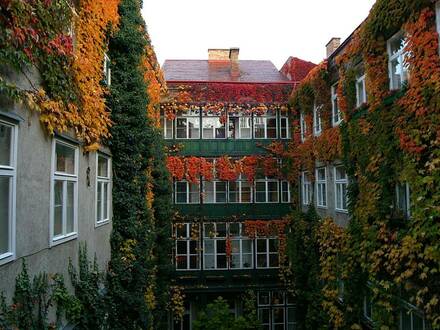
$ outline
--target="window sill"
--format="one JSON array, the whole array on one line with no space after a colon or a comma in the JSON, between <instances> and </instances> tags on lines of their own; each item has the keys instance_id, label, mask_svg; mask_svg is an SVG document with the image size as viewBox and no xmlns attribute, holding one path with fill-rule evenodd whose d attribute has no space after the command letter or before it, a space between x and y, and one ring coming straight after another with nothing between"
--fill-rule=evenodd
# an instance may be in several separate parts
<instances>
[{"instance_id":1,"label":"window sill","mask_svg":"<svg viewBox=\"0 0 440 330\"><path fill-rule=\"evenodd\" d=\"M276 204L281 202L278 201L266 201L262 202L255 202L255 204Z\"/></svg>"},{"instance_id":2,"label":"window sill","mask_svg":"<svg viewBox=\"0 0 440 330\"><path fill-rule=\"evenodd\" d=\"M9 253L5 253L1 255L0 256L0 266L6 264L15 260L15 254L11 252L7 252Z\"/></svg>"},{"instance_id":3,"label":"window sill","mask_svg":"<svg viewBox=\"0 0 440 330\"><path fill-rule=\"evenodd\" d=\"M98 228L105 225L110 223L111 221L112 220L109 219L105 220L97 222L95 220L95 228Z\"/></svg>"},{"instance_id":4,"label":"window sill","mask_svg":"<svg viewBox=\"0 0 440 330\"><path fill-rule=\"evenodd\" d=\"M328 210L328 206L325 206L317 205L317 208L320 209L324 210Z\"/></svg>"},{"instance_id":5,"label":"window sill","mask_svg":"<svg viewBox=\"0 0 440 330\"><path fill-rule=\"evenodd\" d=\"M51 247L52 247L74 240L78 238L78 233L76 232L63 236L57 237L52 239L50 246Z\"/></svg>"},{"instance_id":6,"label":"window sill","mask_svg":"<svg viewBox=\"0 0 440 330\"><path fill-rule=\"evenodd\" d=\"M340 209L335 209L335 212L343 214L348 214L348 210Z\"/></svg>"}]
</instances>

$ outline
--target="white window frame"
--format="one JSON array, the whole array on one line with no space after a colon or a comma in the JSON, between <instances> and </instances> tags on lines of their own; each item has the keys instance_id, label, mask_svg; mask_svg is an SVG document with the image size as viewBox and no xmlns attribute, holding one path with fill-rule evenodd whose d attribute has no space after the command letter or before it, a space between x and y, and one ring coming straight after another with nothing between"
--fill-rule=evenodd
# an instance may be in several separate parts
<instances>
[{"instance_id":1,"label":"white window frame","mask_svg":"<svg viewBox=\"0 0 440 330\"><path fill-rule=\"evenodd\" d=\"M348 205L348 198L347 194L348 190L348 179L346 171L345 174L345 179L337 179L336 172L337 174L337 168L344 167L343 165L336 165L334 168L334 185L335 205L335 209L337 212L344 213L348 213L348 209L338 208L338 199L337 186L340 185L346 185L346 197L345 195L346 202L347 207ZM342 206L343 204L343 199L342 201L343 196L341 196L341 200L340 201Z\"/></svg>"},{"instance_id":2,"label":"white window frame","mask_svg":"<svg viewBox=\"0 0 440 330\"><path fill-rule=\"evenodd\" d=\"M177 114L174 127L175 131L174 133L175 139L182 140L195 140L200 139L201 136L202 126L200 115L200 110L189 110L185 113L177 113ZM188 120L191 118L196 118L198 121L198 132L199 134L195 137L189 137L190 135L190 128ZM186 120L186 133L185 137L178 137L178 122L181 118Z\"/></svg>"},{"instance_id":3,"label":"white window frame","mask_svg":"<svg viewBox=\"0 0 440 330\"><path fill-rule=\"evenodd\" d=\"M0 255L0 266L14 260L16 256L16 188L17 166L18 134L18 126L7 121L0 120L0 124L11 128L10 158L10 166L0 165L0 176L9 177L10 192L9 193L9 217L8 221L9 223L8 227L9 231L8 235L9 239L9 243L8 252L4 253Z\"/></svg>"},{"instance_id":4,"label":"white window frame","mask_svg":"<svg viewBox=\"0 0 440 330\"><path fill-rule=\"evenodd\" d=\"M404 215L406 219L410 219L411 215L411 211L410 206L411 208L410 197L410 187L407 181L403 183L398 183L395 185L396 203L396 208L404 213ZM400 205L400 201L399 197L400 193L400 190L403 185L405 190L406 204L406 210L403 209L402 205Z\"/></svg>"},{"instance_id":5,"label":"white window frame","mask_svg":"<svg viewBox=\"0 0 440 330\"><path fill-rule=\"evenodd\" d=\"M78 185L79 163L79 147L75 145L60 139L54 138L52 141L52 159L50 203L50 247L75 239L78 237ZM74 169L74 174L65 173L56 171L56 145L59 144L74 149L74 156L75 160ZM55 181L63 181L63 218L62 223L63 231L63 235L54 236L54 225L55 187ZM73 209L74 213L73 218L73 232L69 233L65 233L66 221L67 221L65 207L66 209L67 182L74 182L74 196Z\"/></svg>"},{"instance_id":6,"label":"white window frame","mask_svg":"<svg viewBox=\"0 0 440 330\"><path fill-rule=\"evenodd\" d=\"M314 103L313 112L313 132L315 136L319 136L322 132L322 121L321 112L322 106L318 106L315 104Z\"/></svg>"},{"instance_id":7,"label":"white window frame","mask_svg":"<svg viewBox=\"0 0 440 330\"><path fill-rule=\"evenodd\" d=\"M230 139L238 140L236 139L248 140L252 139L253 133L253 120L252 115L243 115L240 111L237 115L237 113L233 114L228 114L228 118L227 122L228 124L226 128L227 128L227 137ZM238 118L238 137L237 135L233 137L230 134L229 125L231 117L232 118ZM242 119L245 118L249 119L249 127L242 126ZM249 136L247 137L243 137L242 134L242 129L249 129Z\"/></svg>"},{"instance_id":8,"label":"white window frame","mask_svg":"<svg viewBox=\"0 0 440 330\"><path fill-rule=\"evenodd\" d=\"M213 180L211 181L203 181L203 204L224 204L228 203L228 183L227 181L217 180ZM225 200L226 201L222 202L217 201L217 183L224 183L225 185ZM206 194L206 188L205 190L206 184L208 182L213 184L213 201L211 202L207 202L205 198Z\"/></svg>"},{"instance_id":9,"label":"white window frame","mask_svg":"<svg viewBox=\"0 0 440 330\"><path fill-rule=\"evenodd\" d=\"M257 304L258 318L265 330L266 329L275 329L275 326L283 325L283 329L295 329L296 323L296 319L290 320L288 316L289 316L289 311L292 310L296 311L295 305L291 302L289 300L287 292L283 292L283 302L278 304L273 303L273 297L274 291L260 291L257 295ZM278 309L283 309L284 323L275 323L274 312ZM260 295L262 292L267 293L269 301L266 305L260 301ZM269 318L268 323L263 323L263 320L261 320L261 316L263 311L267 311ZM292 313L296 315L296 312Z\"/></svg>"},{"instance_id":10,"label":"white window frame","mask_svg":"<svg viewBox=\"0 0 440 330\"><path fill-rule=\"evenodd\" d=\"M163 138L167 140L173 139L174 135L173 120L170 120L164 115L160 117L161 122L162 134ZM167 132L169 128L168 125L171 125L171 131L170 129L171 135L172 136L167 136Z\"/></svg>"},{"instance_id":11,"label":"white window frame","mask_svg":"<svg viewBox=\"0 0 440 330\"><path fill-rule=\"evenodd\" d=\"M363 105L363 104L367 102L366 80L366 75L365 74L356 79L356 106L359 107ZM362 95L360 95L359 86L359 84L362 84Z\"/></svg>"},{"instance_id":12,"label":"white window frame","mask_svg":"<svg viewBox=\"0 0 440 330\"><path fill-rule=\"evenodd\" d=\"M306 138L307 130L307 124L306 122L304 113L301 112L300 115L300 132L301 142L304 142Z\"/></svg>"},{"instance_id":13,"label":"white window frame","mask_svg":"<svg viewBox=\"0 0 440 330\"><path fill-rule=\"evenodd\" d=\"M223 140L227 139L228 135L227 127L227 123L229 123L228 117L227 115L227 110L222 110L226 112L226 120L224 124L223 122L224 137L221 137L217 138L216 135L216 127L211 127L212 132L212 136L214 137L205 137L204 119L205 120L211 118L216 118L218 119L220 123L221 115L216 115L209 113L202 113L201 124L200 126L201 128L202 139L207 140Z\"/></svg>"},{"instance_id":14,"label":"white window frame","mask_svg":"<svg viewBox=\"0 0 440 330\"><path fill-rule=\"evenodd\" d=\"M280 196L279 195L279 180L274 179L270 179L267 177L263 178L265 179L259 179L255 180L254 187L254 192L255 194L254 199L255 203L261 204L264 203L279 203ZM256 184L258 183L262 183L264 182L265 184L265 201L261 202L257 201L257 193ZM277 183L277 197L276 201L269 201L269 182L273 182Z\"/></svg>"},{"instance_id":15,"label":"white window frame","mask_svg":"<svg viewBox=\"0 0 440 330\"><path fill-rule=\"evenodd\" d=\"M273 115L266 115L258 116L254 115L253 118L253 135L254 139L277 139L278 137L278 127L277 115L275 114ZM256 137L256 120L258 119L263 119L264 127L264 137ZM275 121L275 137L268 137L268 120L270 119L274 119Z\"/></svg>"},{"instance_id":16,"label":"white window frame","mask_svg":"<svg viewBox=\"0 0 440 330\"><path fill-rule=\"evenodd\" d=\"M311 182L307 171L303 171L301 174L301 186L302 204L305 205L311 205L313 198L313 187L312 182ZM307 177L307 182L306 180Z\"/></svg>"},{"instance_id":17,"label":"white window frame","mask_svg":"<svg viewBox=\"0 0 440 330\"><path fill-rule=\"evenodd\" d=\"M229 229L232 223L228 223L228 231L229 235L228 236L231 243L231 254L230 258L231 258L228 263L228 268L232 270L243 269L253 269L254 265L254 251L253 240L249 237L243 235L244 231L244 224L242 223L238 223L239 227L239 235L237 236L232 236ZM244 267L243 264L243 257L246 255L250 256L251 263L250 267ZM251 248L250 252L244 253L243 250L243 242L245 241L249 241L250 243ZM239 257L239 267L232 267L232 256L234 255L238 255ZM238 241L239 243L239 252L237 253L233 253L232 250L232 242L234 241Z\"/></svg>"},{"instance_id":18,"label":"white window frame","mask_svg":"<svg viewBox=\"0 0 440 330\"><path fill-rule=\"evenodd\" d=\"M103 67L104 81L105 82L107 86L111 86L111 62L109 57L107 53L104 53Z\"/></svg>"},{"instance_id":19,"label":"white window frame","mask_svg":"<svg viewBox=\"0 0 440 330\"><path fill-rule=\"evenodd\" d=\"M110 222L111 218L111 196L112 192L111 171L112 167L111 162L111 158L108 156L98 152L96 155L96 164L95 197L95 227L103 225ZM98 220L97 215L98 217L98 186L100 183L107 184L108 188L107 189L107 196L104 196L104 191L105 190L101 189L101 216L103 215L104 207L103 198L105 197L107 200L107 219ZM106 159L107 163L107 171L108 177L103 177L98 175L99 161L99 157Z\"/></svg>"},{"instance_id":20,"label":"white window frame","mask_svg":"<svg viewBox=\"0 0 440 330\"><path fill-rule=\"evenodd\" d=\"M200 239L192 239L191 234L190 226L198 226L198 231L200 234L200 228L199 224L189 223L184 223L186 235L185 237L179 237L177 233L179 232L176 226L175 231L175 267L176 271L192 271L201 269L200 246ZM186 254L178 254L178 241L182 241L186 242ZM186 257L186 268L178 268L177 258L181 256ZM191 262L190 260L193 256L197 257L197 268L191 268ZM195 241L197 246L196 249L198 253L191 253L191 247L190 249L191 242ZM182 225L181 223L177 225Z\"/></svg>"},{"instance_id":21,"label":"white window frame","mask_svg":"<svg viewBox=\"0 0 440 330\"><path fill-rule=\"evenodd\" d=\"M280 139L290 139L291 137L290 132L289 121L289 117L286 115L280 115L280 125L279 123L280 131ZM283 128L282 122L285 121L285 133L287 134L283 134L283 131L282 126Z\"/></svg>"},{"instance_id":22,"label":"white window frame","mask_svg":"<svg viewBox=\"0 0 440 330\"><path fill-rule=\"evenodd\" d=\"M190 185L193 184L189 182L185 180L180 180L182 181L176 181L174 185L174 190L175 204L181 204L179 205L190 204L200 204L200 184L194 184L199 186L198 193L199 191L199 195L198 202L190 202ZM186 183L186 202L178 202L177 199L177 183Z\"/></svg>"},{"instance_id":23,"label":"white window frame","mask_svg":"<svg viewBox=\"0 0 440 330\"><path fill-rule=\"evenodd\" d=\"M228 223L224 222L220 222L225 225L226 229L225 236L221 236L217 237L217 223L212 222L210 223L205 223L203 229L203 269L208 271L215 270L226 270L229 268L227 256L227 252L225 249L225 253L217 253L217 242L225 240L225 245L227 244L228 236ZM215 236L211 237L205 234L205 226L209 224L214 224ZM226 262L225 268L219 268L217 264L217 256L223 256L224 254ZM214 268L207 268L205 260L207 255L214 257ZM214 250L213 253L206 253L205 243L208 241L213 241L213 246Z\"/></svg>"},{"instance_id":24,"label":"white window frame","mask_svg":"<svg viewBox=\"0 0 440 330\"><path fill-rule=\"evenodd\" d=\"M333 126L338 126L342 121L342 114L339 108L338 104L337 87L338 83L335 83L335 84L331 86L331 93L332 113L332 122Z\"/></svg>"},{"instance_id":25,"label":"white window frame","mask_svg":"<svg viewBox=\"0 0 440 330\"><path fill-rule=\"evenodd\" d=\"M402 65L401 66L401 70L399 73L402 78L406 77L403 75L405 64L405 55L406 57L405 50L404 51L405 46L398 52L392 56L391 51L391 43L397 39L401 38L405 39L405 34L401 31L397 33L387 41L388 63L388 72L389 78L390 90L398 90L402 88L400 87L394 86L394 84L392 74L392 62L397 59L401 60ZM401 80L401 85L402 85L407 81L409 77L409 73L407 69L407 71L406 78Z\"/></svg>"},{"instance_id":26,"label":"white window frame","mask_svg":"<svg viewBox=\"0 0 440 330\"><path fill-rule=\"evenodd\" d=\"M325 167L319 167L315 169L315 173L316 195L316 199L317 207L320 208L326 209L328 206L328 202L327 181L327 168ZM324 179L320 179L318 174L320 170L324 170ZM325 197L325 203L323 203L324 199L324 195Z\"/></svg>"},{"instance_id":27,"label":"white window frame","mask_svg":"<svg viewBox=\"0 0 440 330\"><path fill-rule=\"evenodd\" d=\"M277 237L258 237L258 235L255 239L255 245L256 243L255 252L255 263L256 269L276 269L280 267L279 264L279 238ZM266 267L259 266L258 263L258 256L263 254L266 258ZM270 266L270 256L272 255L277 255L278 259L278 266L272 267L274 266ZM278 246L278 250L275 252L270 252L270 241L273 240L277 241ZM266 249L265 252L258 252L258 241L265 241L266 245Z\"/></svg>"},{"instance_id":28,"label":"white window frame","mask_svg":"<svg viewBox=\"0 0 440 330\"><path fill-rule=\"evenodd\" d=\"M235 204L248 204L253 202L253 188L252 183L246 180L240 179L239 180L233 181L234 182L238 185L238 193L239 200L240 201L236 202L231 201L230 196L230 191L231 193L230 186L231 182L228 182L228 186L227 199L228 203ZM243 202L242 195L243 195L243 191L242 184L244 183L248 183L250 188L250 201L248 202ZM240 178L241 178L242 175L240 175Z\"/></svg>"},{"instance_id":29,"label":"white window frame","mask_svg":"<svg viewBox=\"0 0 440 330\"><path fill-rule=\"evenodd\" d=\"M291 201L291 187L290 182L286 180L282 180L280 183L281 189L281 203L290 203ZM283 188L283 184L287 184L287 200L284 200L283 196L286 191Z\"/></svg>"},{"instance_id":30,"label":"white window frame","mask_svg":"<svg viewBox=\"0 0 440 330\"><path fill-rule=\"evenodd\" d=\"M423 314L414 306L404 301L404 305L399 314L399 330L403 330L403 313L408 313L410 317L410 322L411 322L410 326L411 330L414 330L414 314L416 314L422 319L423 325L423 330L427 330L427 323Z\"/></svg>"}]
</instances>

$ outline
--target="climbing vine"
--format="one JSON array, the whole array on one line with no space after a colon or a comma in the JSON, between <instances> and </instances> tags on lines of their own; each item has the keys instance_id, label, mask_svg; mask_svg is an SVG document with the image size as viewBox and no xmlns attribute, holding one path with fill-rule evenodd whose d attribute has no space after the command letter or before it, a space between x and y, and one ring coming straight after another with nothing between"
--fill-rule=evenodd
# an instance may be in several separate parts
<instances>
[{"instance_id":1,"label":"climbing vine","mask_svg":"<svg viewBox=\"0 0 440 330\"><path fill-rule=\"evenodd\" d=\"M360 328L363 321L363 297L371 290L374 327L392 330L398 326L403 300L417 307L434 330L440 328L439 265L438 245L440 229L438 208L439 200L438 134L440 125L439 104L440 61L438 51L438 38L432 1L376 1L367 19L355 32L334 61L315 69L293 93L292 104L295 114L303 113L308 131L302 142L298 128L289 147L282 152L292 165L289 176L298 177L301 170L308 170L312 173L317 161L328 163L342 159L349 177L349 210L351 218L347 229L339 228L332 219L327 219L317 226L316 235L304 236L304 242L297 235L303 234L303 228L294 221L291 229L298 232L288 244L304 246L306 238L316 242L319 268L323 285L317 298L327 315L321 321L335 328ZM337 93L338 102L344 121L338 128L330 128L325 109L323 131L319 137L310 136L312 120L311 111L319 102L322 87L330 92L330 77L334 72L338 75ZM405 60L409 69L409 78L400 91L389 91L387 41L400 30L404 31L406 41L404 46ZM296 247L291 257L292 268L286 282L290 288L297 288L305 271L294 265L301 256ZM356 78L365 73L368 103L356 106ZM409 186L409 213L402 212L397 203L396 186ZM339 293L341 280L344 284L342 302ZM327 96L327 110L331 98ZM321 138L321 147L315 144ZM315 81L327 82L323 86Z\"/></svg>"},{"instance_id":2,"label":"climbing vine","mask_svg":"<svg viewBox=\"0 0 440 330\"><path fill-rule=\"evenodd\" d=\"M48 1L38 0L34 1L12 0L4 2L0 16L1 31L0 36L0 64L4 66L0 78L0 92L17 101L24 101L30 109L40 112L40 120L49 133L60 132L72 129L79 139L83 140L89 150L95 150L102 139L109 137L108 130L111 123L105 101L106 88L102 83L104 77L103 66L107 35L118 23L117 7L120 0L102 1L80 0L77 9L69 1L59 0ZM13 68L15 73L24 76L27 83L19 85L12 84L15 79L12 73L7 71L5 67Z\"/></svg>"}]
</instances>

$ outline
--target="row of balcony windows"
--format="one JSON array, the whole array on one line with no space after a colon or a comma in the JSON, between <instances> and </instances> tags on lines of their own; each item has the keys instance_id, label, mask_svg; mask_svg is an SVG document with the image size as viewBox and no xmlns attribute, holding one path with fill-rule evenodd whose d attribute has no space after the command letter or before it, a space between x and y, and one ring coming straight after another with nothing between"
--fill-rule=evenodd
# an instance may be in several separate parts
<instances>
[{"instance_id":1,"label":"row of balcony windows","mask_svg":"<svg viewBox=\"0 0 440 330\"><path fill-rule=\"evenodd\" d=\"M279 113L269 111L266 115L259 116L254 114L246 114L242 113L228 114L221 116L204 113L198 110L189 110L186 112L178 112L174 120L169 119L164 116L161 117L161 125L165 139L244 139L290 139L289 120L287 116Z\"/></svg>"},{"instance_id":2,"label":"row of balcony windows","mask_svg":"<svg viewBox=\"0 0 440 330\"><path fill-rule=\"evenodd\" d=\"M203 181L200 183L192 183L185 181L176 181L174 187L174 200L175 204L206 204L247 203L290 203L291 199L291 190L290 183L285 180L281 180L265 178L256 180L253 184L246 180L230 181Z\"/></svg>"}]
</instances>

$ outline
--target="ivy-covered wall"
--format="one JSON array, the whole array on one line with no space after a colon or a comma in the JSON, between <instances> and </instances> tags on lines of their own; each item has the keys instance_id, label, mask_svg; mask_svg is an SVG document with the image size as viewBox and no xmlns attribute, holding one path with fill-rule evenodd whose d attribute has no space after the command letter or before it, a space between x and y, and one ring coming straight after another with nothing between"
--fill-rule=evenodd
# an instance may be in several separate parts
<instances>
[{"instance_id":1,"label":"ivy-covered wall","mask_svg":"<svg viewBox=\"0 0 440 330\"><path fill-rule=\"evenodd\" d=\"M321 325L310 326L304 321L301 326L307 329L334 327L340 329L359 328L363 322L364 297L371 291L373 310L371 327L382 329L398 329L400 314L404 302L408 302L422 312L427 322L435 329L440 329L440 244L439 200L440 174L439 170L440 94L440 60L438 52L438 34L435 27L434 4L430 1L394 1L377 0L364 24L357 29L344 49L312 71L291 97L295 115L303 113L309 128L313 127L312 110L314 105L322 106L323 132L318 138L311 135L302 143L299 136L299 125L292 143L284 152L291 165L290 173L293 179L298 178L301 170L307 169L313 173L316 162L331 163L340 159L344 164L349 177L349 211L351 218L348 228L341 228L330 218L316 224L314 231L304 236L304 216L294 215L291 220L293 235L288 244L291 267L286 270L289 287L302 296L300 285L304 277L313 278L313 267L319 267L318 294L315 287L307 295L317 294L315 299L307 300L309 310L322 308L326 315L320 319ZM404 31L406 38L405 52L410 78L400 91L389 91L387 40L400 30ZM396 205L396 185L407 183L410 188L410 218L406 218ZM331 85L338 80L337 99L344 120L339 127L331 128ZM367 103L356 108L355 78L364 72L366 76ZM294 262L305 258L300 247L307 245L317 248L318 266L314 261ZM340 299L341 279L344 284L342 303ZM339 77L331 76L335 71Z\"/></svg>"}]
</instances>

